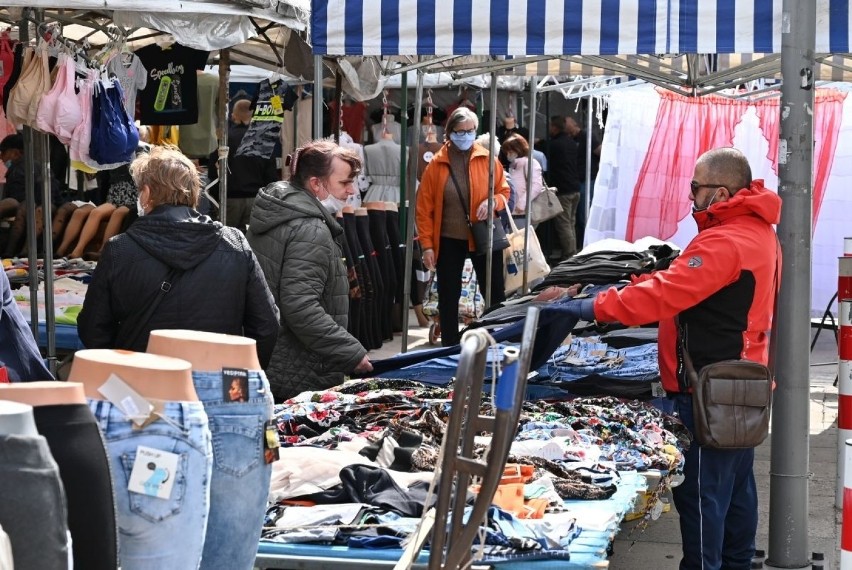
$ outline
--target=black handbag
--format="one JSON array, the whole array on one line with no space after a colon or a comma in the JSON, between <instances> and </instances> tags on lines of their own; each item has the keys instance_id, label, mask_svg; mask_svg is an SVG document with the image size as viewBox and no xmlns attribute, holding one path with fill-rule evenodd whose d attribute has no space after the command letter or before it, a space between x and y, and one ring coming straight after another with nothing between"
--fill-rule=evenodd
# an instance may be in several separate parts
<instances>
[{"instance_id":1,"label":"black handbag","mask_svg":"<svg viewBox=\"0 0 852 570\"><path fill-rule=\"evenodd\" d=\"M465 213L465 218L473 236L477 254L486 254L489 250L489 237L493 236L491 251L496 252L506 249L510 245L501 221L492 219L493 224L491 233L489 233L489 220L478 221L474 223L471 222L469 215L470 206L466 204L461 192L458 182L450 166L449 171Z\"/></svg>"}]
</instances>

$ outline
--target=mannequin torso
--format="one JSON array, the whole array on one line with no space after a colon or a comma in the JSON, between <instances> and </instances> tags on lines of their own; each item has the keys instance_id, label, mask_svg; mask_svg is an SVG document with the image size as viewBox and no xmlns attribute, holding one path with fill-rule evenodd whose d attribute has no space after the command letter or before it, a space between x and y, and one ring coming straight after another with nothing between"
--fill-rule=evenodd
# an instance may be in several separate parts
<instances>
[{"instance_id":1,"label":"mannequin torso","mask_svg":"<svg viewBox=\"0 0 852 570\"><path fill-rule=\"evenodd\" d=\"M32 406L23 403L0 400L0 435L8 435L35 436L39 435L37 431L33 414Z\"/></svg>"},{"instance_id":2,"label":"mannequin torso","mask_svg":"<svg viewBox=\"0 0 852 570\"><path fill-rule=\"evenodd\" d=\"M86 404L86 397L83 385L77 382L44 381L0 384L0 400L7 400L27 404L34 407L53 405Z\"/></svg>"},{"instance_id":3,"label":"mannequin torso","mask_svg":"<svg viewBox=\"0 0 852 570\"><path fill-rule=\"evenodd\" d=\"M141 395L147 398L168 401L199 401L192 380L190 363L184 360L152 354L110 349L87 349L76 352L68 381L79 382L83 385L87 399L104 400L103 396L98 390L108 379L114 373Z\"/></svg>"},{"instance_id":4,"label":"mannequin torso","mask_svg":"<svg viewBox=\"0 0 852 570\"><path fill-rule=\"evenodd\" d=\"M248 370L261 370L257 354L255 341L249 338L233 335L187 330L168 329L151 331L147 348L148 353L178 358L188 361L194 371L213 371L220 370L224 367L241 368Z\"/></svg>"}]
</instances>

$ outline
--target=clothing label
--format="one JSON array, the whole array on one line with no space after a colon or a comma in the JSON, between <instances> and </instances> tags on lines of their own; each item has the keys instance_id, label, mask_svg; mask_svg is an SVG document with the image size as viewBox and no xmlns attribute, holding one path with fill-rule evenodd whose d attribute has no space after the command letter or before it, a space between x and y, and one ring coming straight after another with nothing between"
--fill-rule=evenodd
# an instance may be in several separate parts
<instances>
[{"instance_id":1,"label":"clothing label","mask_svg":"<svg viewBox=\"0 0 852 570\"><path fill-rule=\"evenodd\" d=\"M652 382L651 387L652 397L657 398L666 397L666 393L662 386L661 382Z\"/></svg>"},{"instance_id":2,"label":"clothing label","mask_svg":"<svg viewBox=\"0 0 852 570\"><path fill-rule=\"evenodd\" d=\"M144 424L155 407L146 399L123 381L120 377L113 373L103 385L98 388L98 391L109 401L113 404L138 426L140 426Z\"/></svg>"},{"instance_id":3,"label":"clothing label","mask_svg":"<svg viewBox=\"0 0 852 570\"><path fill-rule=\"evenodd\" d=\"M278 435L277 425L275 420L269 420L265 422L263 438L264 438L264 459L265 463L270 464L279 459L279 453L280 441Z\"/></svg>"},{"instance_id":4,"label":"clothing label","mask_svg":"<svg viewBox=\"0 0 852 570\"><path fill-rule=\"evenodd\" d=\"M248 377L248 371L245 369L229 368L222 368L222 379L223 397L224 401L232 403L247 402L249 398Z\"/></svg>"},{"instance_id":5,"label":"clothing label","mask_svg":"<svg viewBox=\"0 0 852 570\"><path fill-rule=\"evenodd\" d=\"M270 103L274 111L281 113L284 111L281 97L279 95L275 95L270 98Z\"/></svg>"},{"instance_id":6,"label":"clothing label","mask_svg":"<svg viewBox=\"0 0 852 570\"><path fill-rule=\"evenodd\" d=\"M129 491L162 499L168 499L171 494L176 476L180 457L176 454L143 446L138 446L136 451L136 455L128 484Z\"/></svg>"}]
</instances>

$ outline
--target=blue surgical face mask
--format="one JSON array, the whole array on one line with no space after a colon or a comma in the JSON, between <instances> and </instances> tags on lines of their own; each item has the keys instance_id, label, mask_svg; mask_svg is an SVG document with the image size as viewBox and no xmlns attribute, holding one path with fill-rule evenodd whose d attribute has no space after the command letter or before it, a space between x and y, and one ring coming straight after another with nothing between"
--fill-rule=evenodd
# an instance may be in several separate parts
<instances>
[{"instance_id":1,"label":"blue surgical face mask","mask_svg":"<svg viewBox=\"0 0 852 570\"><path fill-rule=\"evenodd\" d=\"M475 140L476 132L462 133L451 132L449 137L453 144L461 151L467 151L472 147Z\"/></svg>"}]
</instances>

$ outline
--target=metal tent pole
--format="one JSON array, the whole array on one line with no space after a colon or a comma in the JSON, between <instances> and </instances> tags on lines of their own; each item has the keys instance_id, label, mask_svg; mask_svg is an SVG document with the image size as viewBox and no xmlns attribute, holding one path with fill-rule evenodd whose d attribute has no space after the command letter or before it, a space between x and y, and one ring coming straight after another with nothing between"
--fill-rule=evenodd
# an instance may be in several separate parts
<instances>
[{"instance_id":1,"label":"metal tent pole","mask_svg":"<svg viewBox=\"0 0 852 570\"><path fill-rule=\"evenodd\" d=\"M486 308L491 306L492 290L493 283L491 278L493 262L493 229L495 221L493 214L495 197L494 190L496 153L494 151L496 145L497 88L497 73L492 71L491 76L490 107L489 142L490 159L489 164L488 189L488 250L486 254L486 276L477 276L478 280L487 282L484 296ZM476 205L471 204L474 214Z\"/></svg>"},{"instance_id":2,"label":"metal tent pole","mask_svg":"<svg viewBox=\"0 0 852 570\"><path fill-rule=\"evenodd\" d=\"M526 222L524 230L524 238L525 254L523 258L523 270L522 293L525 294L529 291L528 276L528 269L529 261L526 251L530 238L530 232L534 231L532 227L531 208L532 196L533 162L534 160L533 155L535 135L538 82L536 76L530 77L530 106L529 145L527 172L527 188L525 209L526 215Z\"/></svg>"},{"instance_id":3,"label":"metal tent pole","mask_svg":"<svg viewBox=\"0 0 852 570\"><path fill-rule=\"evenodd\" d=\"M312 134L314 140L322 137L323 131L323 64L321 55L314 55L314 82L313 105L313 129Z\"/></svg>"},{"instance_id":4,"label":"metal tent pole","mask_svg":"<svg viewBox=\"0 0 852 570\"><path fill-rule=\"evenodd\" d=\"M783 0L781 116L779 155L779 194L784 202L777 231L784 252L778 313L776 364L777 387L775 391L771 442L769 543L767 565L786 568L803 568L809 566L808 516L809 412L809 349L811 280L813 134L814 83L813 78L816 16L815 3Z\"/></svg>"},{"instance_id":5,"label":"metal tent pole","mask_svg":"<svg viewBox=\"0 0 852 570\"><path fill-rule=\"evenodd\" d=\"M408 176L407 185L401 177L402 189L405 193L405 199L400 201L400 209L404 214L405 219L404 224L405 262L403 268L404 283L402 303L402 341L401 352L407 352L408 344L408 330L410 311L410 305L414 304L410 297L412 274L415 201L415 192L417 181L417 172L416 163L420 138L420 117L422 104L423 84L423 73L418 69L415 96L415 107L414 112L416 128L412 129L413 133L411 148L408 155L412 163ZM402 163L404 166L406 160L402 157ZM403 215L399 217L402 221Z\"/></svg>"},{"instance_id":6,"label":"metal tent pole","mask_svg":"<svg viewBox=\"0 0 852 570\"><path fill-rule=\"evenodd\" d=\"M591 176L592 154L594 149L592 148L593 114L593 109L594 99L590 94L587 99L586 136L585 176L584 185L584 228L588 225L589 219L591 195ZM583 248L583 244L578 244L578 251Z\"/></svg>"},{"instance_id":7,"label":"metal tent pole","mask_svg":"<svg viewBox=\"0 0 852 570\"><path fill-rule=\"evenodd\" d=\"M49 138L47 134L40 134L38 138L40 150L42 187L42 196L41 200L43 217L43 253L44 285L47 362L48 367L55 378L57 370L56 341L56 328L54 294L53 254L52 231L52 198ZM30 225L30 240L36 235L34 242L37 246L37 238L36 231L37 221L34 216Z\"/></svg>"},{"instance_id":8,"label":"metal tent pole","mask_svg":"<svg viewBox=\"0 0 852 570\"><path fill-rule=\"evenodd\" d=\"M220 207L219 217L222 224L226 224L227 216L228 168L228 157L229 153L228 142L228 122L229 96L230 49L221 49L219 59L219 81L217 117L219 138L218 161L219 208Z\"/></svg>"}]
</instances>

